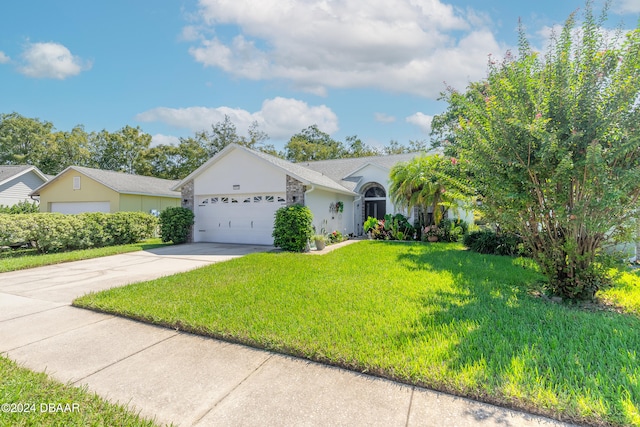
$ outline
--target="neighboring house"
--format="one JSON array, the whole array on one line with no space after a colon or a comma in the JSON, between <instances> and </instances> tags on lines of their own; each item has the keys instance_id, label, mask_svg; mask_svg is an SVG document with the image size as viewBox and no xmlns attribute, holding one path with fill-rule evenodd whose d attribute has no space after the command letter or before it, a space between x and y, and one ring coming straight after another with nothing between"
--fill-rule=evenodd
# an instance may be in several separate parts
<instances>
[{"instance_id":1,"label":"neighboring house","mask_svg":"<svg viewBox=\"0 0 640 427\"><path fill-rule=\"evenodd\" d=\"M194 211L195 219L192 239L196 242L212 242L273 244L272 232L275 213L279 207L299 203L309 207L313 214L313 225L318 233L337 230L345 234L361 235L364 221L368 216L383 218L386 213L395 213L395 209L388 196L389 172L392 166L399 162L410 160L418 154L408 154L299 163L294 163L232 143L225 148L180 182L173 188L182 192L182 205ZM335 206L342 204L342 211Z\"/></svg>"},{"instance_id":2,"label":"neighboring house","mask_svg":"<svg viewBox=\"0 0 640 427\"><path fill-rule=\"evenodd\" d=\"M70 166L49 181L32 192L32 196L40 196L40 212L55 212L72 214L86 212L101 212L140 211L150 213L157 213L168 207L180 206L180 193L172 190L178 181L128 174L119 172L74 166Z\"/></svg>"},{"instance_id":3,"label":"neighboring house","mask_svg":"<svg viewBox=\"0 0 640 427\"><path fill-rule=\"evenodd\" d=\"M43 184L47 182L49 178L40 171L37 167L29 165L0 165L0 205L11 206L24 201L32 202L29 196L31 192Z\"/></svg>"}]
</instances>

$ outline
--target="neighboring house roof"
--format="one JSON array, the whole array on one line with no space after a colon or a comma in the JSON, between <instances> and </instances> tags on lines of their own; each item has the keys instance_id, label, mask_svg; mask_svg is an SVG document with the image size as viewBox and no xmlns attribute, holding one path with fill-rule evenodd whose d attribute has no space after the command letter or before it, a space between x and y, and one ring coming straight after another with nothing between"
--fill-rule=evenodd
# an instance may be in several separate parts
<instances>
[{"instance_id":1,"label":"neighboring house roof","mask_svg":"<svg viewBox=\"0 0 640 427\"><path fill-rule=\"evenodd\" d=\"M242 150L267 162L280 169L290 176L308 185L312 185L324 188L330 190L350 195L355 195L352 190L343 186L327 176L298 164L292 163L288 161L268 154L235 144L230 144L173 187L173 189L179 189L188 182L195 178L228 153L233 150Z\"/></svg>"},{"instance_id":2,"label":"neighboring house roof","mask_svg":"<svg viewBox=\"0 0 640 427\"><path fill-rule=\"evenodd\" d=\"M48 177L41 172L37 167L30 165L0 165L0 185L4 184L4 183L16 178L29 172L32 171L44 181L48 181Z\"/></svg>"},{"instance_id":3,"label":"neighboring house roof","mask_svg":"<svg viewBox=\"0 0 640 427\"><path fill-rule=\"evenodd\" d=\"M128 194L158 196L176 198L181 198L180 192L171 190L179 181L130 174L119 172L75 166L70 166L63 171L50 181L44 184L32 192L31 195L39 195L41 190L58 179L69 170L73 170L90 178L121 194Z\"/></svg>"}]
</instances>

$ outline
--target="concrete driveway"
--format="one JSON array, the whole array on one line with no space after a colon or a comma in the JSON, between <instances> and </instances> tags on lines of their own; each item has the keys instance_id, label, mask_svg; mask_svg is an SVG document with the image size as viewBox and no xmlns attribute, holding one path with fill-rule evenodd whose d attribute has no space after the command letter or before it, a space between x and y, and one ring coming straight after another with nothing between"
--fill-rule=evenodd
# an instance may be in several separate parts
<instances>
[{"instance_id":1,"label":"concrete driveway","mask_svg":"<svg viewBox=\"0 0 640 427\"><path fill-rule=\"evenodd\" d=\"M82 385L113 401L129 404L143 415L159 422L188 426L255 426L284 425L329 426L560 426L565 424L526 414L285 356L71 307L72 299L85 293L184 271L250 253L273 249L261 246L208 244L190 244L0 274L0 352L34 371L44 371L61 381Z\"/></svg>"}]
</instances>

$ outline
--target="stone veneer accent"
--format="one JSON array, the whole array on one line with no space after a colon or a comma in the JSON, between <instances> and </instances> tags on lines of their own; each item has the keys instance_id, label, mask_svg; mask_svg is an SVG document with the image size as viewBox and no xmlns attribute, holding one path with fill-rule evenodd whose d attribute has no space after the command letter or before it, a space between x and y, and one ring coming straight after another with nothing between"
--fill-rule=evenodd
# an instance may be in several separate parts
<instances>
[{"instance_id":1,"label":"stone veneer accent","mask_svg":"<svg viewBox=\"0 0 640 427\"><path fill-rule=\"evenodd\" d=\"M295 204L305 205L305 196L306 187L303 183L288 175L286 177L286 203L288 207Z\"/></svg>"},{"instance_id":2,"label":"stone veneer accent","mask_svg":"<svg viewBox=\"0 0 640 427\"><path fill-rule=\"evenodd\" d=\"M194 182L195 181L191 180L184 185L181 189L181 206L190 210L195 213L194 210ZM192 244L193 240L193 234L194 236L193 226L191 226L187 242Z\"/></svg>"}]
</instances>

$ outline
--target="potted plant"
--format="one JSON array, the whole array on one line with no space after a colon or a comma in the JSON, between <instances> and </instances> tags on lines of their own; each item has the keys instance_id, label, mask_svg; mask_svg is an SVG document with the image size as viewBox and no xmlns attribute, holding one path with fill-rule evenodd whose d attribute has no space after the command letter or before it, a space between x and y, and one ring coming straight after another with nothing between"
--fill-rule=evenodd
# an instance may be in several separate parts
<instances>
[{"instance_id":1,"label":"potted plant","mask_svg":"<svg viewBox=\"0 0 640 427\"><path fill-rule=\"evenodd\" d=\"M310 238L315 242L316 249L318 250L322 250L325 248L326 244L326 238L325 236L321 234L316 234L318 235L314 235Z\"/></svg>"},{"instance_id":2,"label":"potted plant","mask_svg":"<svg viewBox=\"0 0 640 427\"><path fill-rule=\"evenodd\" d=\"M424 241L425 239L430 242L437 242L444 234L444 230L435 225L429 225L431 226L427 226L423 229L422 238Z\"/></svg>"}]
</instances>

